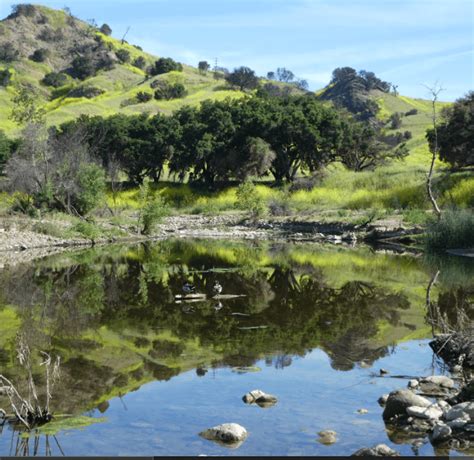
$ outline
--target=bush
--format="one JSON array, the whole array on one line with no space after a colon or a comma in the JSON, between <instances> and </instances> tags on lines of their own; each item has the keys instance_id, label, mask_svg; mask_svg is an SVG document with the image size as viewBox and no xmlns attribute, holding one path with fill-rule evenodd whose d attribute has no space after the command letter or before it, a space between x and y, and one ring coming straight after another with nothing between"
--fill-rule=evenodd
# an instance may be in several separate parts
<instances>
[{"instance_id":1,"label":"bush","mask_svg":"<svg viewBox=\"0 0 474 460\"><path fill-rule=\"evenodd\" d=\"M402 125L402 118L400 113L396 112L391 115L389 119L391 129L399 129Z\"/></svg>"},{"instance_id":2,"label":"bush","mask_svg":"<svg viewBox=\"0 0 474 460\"><path fill-rule=\"evenodd\" d=\"M153 98L153 95L151 93L143 91L141 91L136 94L136 101L139 103L145 103L149 101Z\"/></svg>"},{"instance_id":3,"label":"bush","mask_svg":"<svg viewBox=\"0 0 474 460\"><path fill-rule=\"evenodd\" d=\"M146 60L141 56L140 56L135 59L134 60L132 63L133 66L143 70L146 66Z\"/></svg>"},{"instance_id":4,"label":"bush","mask_svg":"<svg viewBox=\"0 0 474 460\"><path fill-rule=\"evenodd\" d=\"M82 166L79 171L77 178L78 185L80 190L75 201L75 207L81 215L86 215L104 201L105 197L105 189L106 183L104 171L97 164L90 163Z\"/></svg>"},{"instance_id":5,"label":"bush","mask_svg":"<svg viewBox=\"0 0 474 460\"><path fill-rule=\"evenodd\" d=\"M441 219L428 225L425 243L428 250L438 251L448 249L474 248L474 213L469 210L452 210L443 213Z\"/></svg>"},{"instance_id":6,"label":"bush","mask_svg":"<svg viewBox=\"0 0 474 460\"><path fill-rule=\"evenodd\" d=\"M46 74L42 80L42 83L48 86L53 86L51 87L57 88L62 86L66 84L67 80L67 76L63 73L51 72L47 74Z\"/></svg>"},{"instance_id":7,"label":"bush","mask_svg":"<svg viewBox=\"0 0 474 460\"><path fill-rule=\"evenodd\" d=\"M83 80L96 74L96 66L91 56L78 56L72 61L71 70L71 75L76 78Z\"/></svg>"},{"instance_id":8,"label":"bush","mask_svg":"<svg viewBox=\"0 0 474 460\"><path fill-rule=\"evenodd\" d=\"M403 134L404 139L407 140L411 139L413 136L411 131L405 131Z\"/></svg>"},{"instance_id":9,"label":"bush","mask_svg":"<svg viewBox=\"0 0 474 460\"><path fill-rule=\"evenodd\" d=\"M64 38L64 34L62 30L60 29L55 30L50 28L46 28L38 34L37 38L40 40L48 42L59 42L63 40Z\"/></svg>"},{"instance_id":10,"label":"bush","mask_svg":"<svg viewBox=\"0 0 474 460\"><path fill-rule=\"evenodd\" d=\"M154 94L155 99L160 100L167 100L185 97L187 93L184 85L180 83L170 84L166 82L158 81L153 82L154 87L158 86ZM158 85L155 83L158 82Z\"/></svg>"},{"instance_id":11,"label":"bush","mask_svg":"<svg viewBox=\"0 0 474 460\"><path fill-rule=\"evenodd\" d=\"M115 52L116 56L121 63L126 63L130 61L130 52L125 49L120 49Z\"/></svg>"},{"instance_id":12,"label":"bush","mask_svg":"<svg viewBox=\"0 0 474 460\"><path fill-rule=\"evenodd\" d=\"M11 78L13 74L10 69L6 69L4 70L0 70L0 86L7 87L11 81Z\"/></svg>"},{"instance_id":13,"label":"bush","mask_svg":"<svg viewBox=\"0 0 474 460\"><path fill-rule=\"evenodd\" d=\"M99 88L92 86L80 86L73 89L67 93L67 97L74 98L80 98L82 97L90 99L98 96L104 93L105 91Z\"/></svg>"},{"instance_id":14,"label":"bush","mask_svg":"<svg viewBox=\"0 0 474 460\"><path fill-rule=\"evenodd\" d=\"M50 51L49 50L44 48L40 48L40 49L35 50L33 54L30 57L30 59L36 62L43 62L47 59L48 59L50 55Z\"/></svg>"},{"instance_id":15,"label":"bush","mask_svg":"<svg viewBox=\"0 0 474 460\"><path fill-rule=\"evenodd\" d=\"M112 30L108 24L104 23L100 28L99 31L105 35L110 36L112 34Z\"/></svg>"},{"instance_id":16,"label":"bush","mask_svg":"<svg viewBox=\"0 0 474 460\"><path fill-rule=\"evenodd\" d=\"M150 75L158 75L166 73L173 71L182 71L183 69L182 64L177 62L170 58L159 58L150 69Z\"/></svg>"},{"instance_id":17,"label":"bush","mask_svg":"<svg viewBox=\"0 0 474 460\"><path fill-rule=\"evenodd\" d=\"M405 113L405 116L409 116L416 115L418 112L419 111L415 108L410 110Z\"/></svg>"},{"instance_id":18,"label":"bush","mask_svg":"<svg viewBox=\"0 0 474 460\"><path fill-rule=\"evenodd\" d=\"M139 222L141 227L140 230L142 234L148 235L152 233L155 227L165 216L169 214L169 209L167 204L160 195L154 195L148 184L145 184L140 187L140 194L141 208L139 218Z\"/></svg>"},{"instance_id":19,"label":"bush","mask_svg":"<svg viewBox=\"0 0 474 460\"><path fill-rule=\"evenodd\" d=\"M0 47L0 61L7 62L12 62L16 60L18 55L18 51L16 49L11 43L7 42L8 43L1 44Z\"/></svg>"},{"instance_id":20,"label":"bush","mask_svg":"<svg viewBox=\"0 0 474 460\"><path fill-rule=\"evenodd\" d=\"M236 193L237 200L236 205L239 209L250 211L252 217L256 218L261 216L265 214L267 210L266 207L265 200L257 194L256 186L250 181L246 181L239 186Z\"/></svg>"},{"instance_id":21,"label":"bush","mask_svg":"<svg viewBox=\"0 0 474 460\"><path fill-rule=\"evenodd\" d=\"M74 225L71 229L73 232L78 233L83 237L91 240L95 240L101 236L101 232L100 228L96 225L90 222L85 221L81 221Z\"/></svg>"}]
</instances>

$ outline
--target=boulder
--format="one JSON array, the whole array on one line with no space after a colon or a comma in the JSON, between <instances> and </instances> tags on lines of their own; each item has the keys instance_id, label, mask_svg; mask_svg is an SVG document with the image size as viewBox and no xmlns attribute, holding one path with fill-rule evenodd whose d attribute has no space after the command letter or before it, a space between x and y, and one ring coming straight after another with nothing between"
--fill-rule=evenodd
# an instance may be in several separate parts
<instances>
[{"instance_id":1,"label":"boulder","mask_svg":"<svg viewBox=\"0 0 474 460\"><path fill-rule=\"evenodd\" d=\"M462 429L468 424L469 420L466 418L459 418L451 421L449 421L445 424L451 428L451 429L456 430Z\"/></svg>"},{"instance_id":2,"label":"boulder","mask_svg":"<svg viewBox=\"0 0 474 460\"><path fill-rule=\"evenodd\" d=\"M445 417L446 421L452 421L459 418L468 419L474 420L474 401L469 402L465 402L457 404L450 409L446 412Z\"/></svg>"},{"instance_id":3,"label":"boulder","mask_svg":"<svg viewBox=\"0 0 474 460\"><path fill-rule=\"evenodd\" d=\"M448 426L442 423L439 423L435 425L431 434L431 439L432 443L437 443L442 442L447 440L451 437L452 433L452 429Z\"/></svg>"},{"instance_id":4,"label":"boulder","mask_svg":"<svg viewBox=\"0 0 474 460\"><path fill-rule=\"evenodd\" d=\"M408 383L408 388L413 389L417 388L419 385L419 381L415 379L410 379Z\"/></svg>"},{"instance_id":5,"label":"boulder","mask_svg":"<svg viewBox=\"0 0 474 460\"><path fill-rule=\"evenodd\" d=\"M444 414L440 407L436 404L432 404L430 407L411 406L406 409L407 414L414 417L425 419L437 420Z\"/></svg>"},{"instance_id":6,"label":"boulder","mask_svg":"<svg viewBox=\"0 0 474 460\"><path fill-rule=\"evenodd\" d=\"M455 386L454 382L451 378L444 376L428 376L428 377L421 378L420 383L427 383L451 389Z\"/></svg>"},{"instance_id":7,"label":"boulder","mask_svg":"<svg viewBox=\"0 0 474 460\"><path fill-rule=\"evenodd\" d=\"M256 404L262 407L268 407L273 405L277 403L277 399L274 395L268 394L262 391L257 389L258 390L253 390L243 396L242 399L246 404Z\"/></svg>"},{"instance_id":8,"label":"boulder","mask_svg":"<svg viewBox=\"0 0 474 460\"><path fill-rule=\"evenodd\" d=\"M323 430L325 431L321 431L318 433L319 437L319 442L325 445L329 445L334 444L337 440L337 434L335 431L331 430Z\"/></svg>"},{"instance_id":9,"label":"boulder","mask_svg":"<svg viewBox=\"0 0 474 460\"><path fill-rule=\"evenodd\" d=\"M424 408L429 407L432 403L427 399L417 395L407 389L397 390L390 393L386 403L383 415L384 420L389 420L396 416L406 415L406 409L411 406L416 406Z\"/></svg>"},{"instance_id":10,"label":"boulder","mask_svg":"<svg viewBox=\"0 0 474 460\"><path fill-rule=\"evenodd\" d=\"M236 423L225 423L220 425L210 428L199 433L203 438L214 441L229 445L238 443L239 445L247 438L248 434L245 428L240 425Z\"/></svg>"},{"instance_id":11,"label":"boulder","mask_svg":"<svg viewBox=\"0 0 474 460\"><path fill-rule=\"evenodd\" d=\"M398 452L392 449L388 446L384 444L379 444L375 446L370 448L364 448L360 449L352 454L352 456L367 456L386 457L401 456Z\"/></svg>"}]
</instances>

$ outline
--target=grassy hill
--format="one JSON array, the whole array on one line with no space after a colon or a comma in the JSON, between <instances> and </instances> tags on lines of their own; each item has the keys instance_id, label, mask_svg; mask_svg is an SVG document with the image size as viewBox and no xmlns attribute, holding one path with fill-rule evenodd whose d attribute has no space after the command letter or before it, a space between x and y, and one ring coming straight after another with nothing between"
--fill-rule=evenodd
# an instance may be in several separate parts
<instances>
[{"instance_id":1,"label":"grassy hill","mask_svg":"<svg viewBox=\"0 0 474 460\"><path fill-rule=\"evenodd\" d=\"M158 57L147 53L136 47L106 35L82 21L70 16L66 12L35 5L30 11L8 17L0 22L0 46L9 43L13 44L17 57L11 62L0 61L0 70L10 69L14 75L8 87L0 87L0 129L13 136L19 129L9 118L11 110L15 84L30 84L37 91L39 100L47 112L47 123L53 125L75 118L81 114L98 115L111 115L119 112L128 114L164 112L169 113L184 105L196 105L206 99L223 99L227 97L242 97L241 92L228 89L221 80L216 80L211 72L204 74L189 66L183 66L183 72L172 72L147 79L145 71L128 63L121 63L116 57L117 50L127 50L130 55L130 62L139 57L143 58L147 65L151 65ZM114 68L110 70L100 70L97 74L82 81L68 76L66 84L57 89L44 85L41 81L45 75L51 72L67 72L77 49L95 46L99 42L114 62ZM180 82L186 87L187 96L181 99L165 101L152 100L139 104L133 100L137 92L144 91L152 92L150 85L156 80L163 80L173 83ZM93 98L67 96L73 89L85 86L92 86L105 92ZM36 62L30 58L37 49L46 49L48 56L43 62ZM61 37L61 40L50 41L54 34Z\"/></svg>"}]
</instances>

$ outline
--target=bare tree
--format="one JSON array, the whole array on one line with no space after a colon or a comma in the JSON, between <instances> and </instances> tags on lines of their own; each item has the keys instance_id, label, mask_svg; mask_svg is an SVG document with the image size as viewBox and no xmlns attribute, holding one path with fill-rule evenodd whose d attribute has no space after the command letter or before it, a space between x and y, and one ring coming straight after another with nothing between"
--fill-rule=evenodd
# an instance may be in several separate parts
<instances>
[{"instance_id":1,"label":"bare tree","mask_svg":"<svg viewBox=\"0 0 474 460\"><path fill-rule=\"evenodd\" d=\"M426 182L426 186L428 195L432 205L433 209L437 216L438 220L441 218L441 210L438 205L432 190L432 180L434 169L435 161L439 151L438 139L437 124L437 116L436 105L438 98L439 94L443 89L437 82L431 87L425 85L431 95L432 109L433 137L432 157L429 171Z\"/></svg>"}]
</instances>

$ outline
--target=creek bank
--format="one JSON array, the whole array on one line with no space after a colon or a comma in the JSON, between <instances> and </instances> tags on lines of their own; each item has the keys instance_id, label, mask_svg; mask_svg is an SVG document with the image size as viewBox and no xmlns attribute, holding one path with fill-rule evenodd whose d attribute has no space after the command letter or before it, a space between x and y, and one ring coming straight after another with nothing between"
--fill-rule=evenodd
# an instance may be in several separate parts
<instances>
[{"instance_id":1,"label":"creek bank","mask_svg":"<svg viewBox=\"0 0 474 460\"><path fill-rule=\"evenodd\" d=\"M474 372L474 326L465 331L449 334L440 334L436 336L434 340L429 343L430 346L436 354L444 360L451 370L455 371L464 368Z\"/></svg>"}]
</instances>

